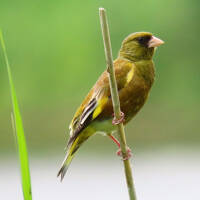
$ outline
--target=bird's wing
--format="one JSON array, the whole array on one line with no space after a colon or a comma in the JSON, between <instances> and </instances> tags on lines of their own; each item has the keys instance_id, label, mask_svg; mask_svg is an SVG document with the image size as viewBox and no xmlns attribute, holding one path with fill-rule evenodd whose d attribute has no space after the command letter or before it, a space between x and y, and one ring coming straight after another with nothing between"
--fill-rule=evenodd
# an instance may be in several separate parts
<instances>
[{"instance_id":1,"label":"bird's wing","mask_svg":"<svg viewBox=\"0 0 200 200\"><path fill-rule=\"evenodd\" d=\"M70 144L78 135L81 131L85 128L101 113L111 96L110 95L110 91L108 75L107 71L105 71L100 77L94 86L88 94L83 102L76 112L73 118L69 127L70 129L70 138L68 144ZM126 86L128 82L132 79L134 72L134 64L129 62L125 61L116 60L114 63L115 69L115 74L118 88L118 92L119 91Z\"/></svg>"}]
</instances>

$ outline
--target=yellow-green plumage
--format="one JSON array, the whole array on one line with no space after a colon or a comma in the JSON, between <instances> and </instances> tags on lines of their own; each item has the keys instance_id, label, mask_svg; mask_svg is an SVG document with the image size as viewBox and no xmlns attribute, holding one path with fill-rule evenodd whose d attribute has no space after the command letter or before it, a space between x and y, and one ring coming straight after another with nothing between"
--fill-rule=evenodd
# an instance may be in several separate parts
<instances>
[{"instance_id":1,"label":"yellow-green plumage","mask_svg":"<svg viewBox=\"0 0 200 200\"><path fill-rule=\"evenodd\" d=\"M114 67L120 101L121 109L125 116L125 124L132 119L145 103L154 80L154 65L152 59L154 48L162 44L163 42L157 38L154 37L151 33L143 32L135 33L128 36L123 42L118 57L114 62ZM113 110L108 77L107 71L104 71L96 83L90 91L79 108L78 109L75 114L70 125L70 136L67 147L67 152L61 168L57 176L61 175L61 181L66 173L68 167L72 160L75 153L83 142L87 140L91 136L98 132L103 132L106 134L110 134L117 128L112 124Z\"/></svg>"}]
</instances>

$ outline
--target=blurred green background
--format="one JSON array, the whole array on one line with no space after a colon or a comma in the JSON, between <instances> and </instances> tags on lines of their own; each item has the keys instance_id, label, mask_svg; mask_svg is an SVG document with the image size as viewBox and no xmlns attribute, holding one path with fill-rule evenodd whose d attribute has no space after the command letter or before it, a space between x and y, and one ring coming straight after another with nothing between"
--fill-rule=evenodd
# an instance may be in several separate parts
<instances>
[{"instance_id":1,"label":"blurred green background","mask_svg":"<svg viewBox=\"0 0 200 200\"><path fill-rule=\"evenodd\" d=\"M40 0L30 1L20 0L16 1L6 0L0 0L0 25L3 30L9 58L22 114L30 155L35 154L40 155L47 152L63 156L63 151L68 135L68 125L76 109L98 77L105 68L105 59L98 13L98 8L102 6L107 9L114 58L116 58L122 41L128 34L138 31L149 31L164 40L165 44L157 50L154 60L156 65L156 80L149 99L144 108L127 127L127 138L130 148L144 150L171 145L179 145L198 146L200 142L200 124L199 115L200 89L199 33L200 29L199 22L200 14L199 9L200 1L177 0L175 4L173 0L164 1L154 0L134 1L130 0L122 1L91 0L87 1L66 1ZM7 73L1 49L0 58L0 155L15 154L15 142L10 120L11 106ZM94 154L104 152L110 148L117 149L107 137L95 136L82 148L91 153L91 148L95 147ZM114 155L111 150L107 155Z\"/></svg>"}]
</instances>

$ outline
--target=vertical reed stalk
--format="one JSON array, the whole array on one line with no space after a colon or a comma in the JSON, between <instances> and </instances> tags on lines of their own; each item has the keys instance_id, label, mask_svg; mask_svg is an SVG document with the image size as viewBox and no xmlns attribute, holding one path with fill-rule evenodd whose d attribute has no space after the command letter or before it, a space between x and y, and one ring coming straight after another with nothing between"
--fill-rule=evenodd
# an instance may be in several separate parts
<instances>
[{"instance_id":1,"label":"vertical reed stalk","mask_svg":"<svg viewBox=\"0 0 200 200\"><path fill-rule=\"evenodd\" d=\"M104 8L100 8L99 11L101 26L104 44L105 53L107 66L107 70L109 77L110 88L111 92L113 107L115 117L118 121L121 117L121 114L119 97L118 92L116 80L114 71L112 53L110 38L108 24L106 14L106 12ZM120 123L116 126L118 126L118 131L120 142L122 153L123 158L124 168L126 179L128 189L130 200L136 200L136 198L133 181L132 173L130 165L129 159L125 159L128 157L127 152L127 147L123 123Z\"/></svg>"}]
</instances>

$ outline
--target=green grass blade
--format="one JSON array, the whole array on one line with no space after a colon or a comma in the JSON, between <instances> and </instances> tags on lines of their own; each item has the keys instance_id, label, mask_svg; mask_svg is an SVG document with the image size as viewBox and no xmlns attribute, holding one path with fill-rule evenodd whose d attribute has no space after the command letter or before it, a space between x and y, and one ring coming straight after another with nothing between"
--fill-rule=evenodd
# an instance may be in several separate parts
<instances>
[{"instance_id":1,"label":"green grass blade","mask_svg":"<svg viewBox=\"0 0 200 200\"><path fill-rule=\"evenodd\" d=\"M6 51L5 43L4 43L2 31L0 29L0 42L2 46L3 52L5 59L8 75L12 102L14 118L15 132L16 130L18 148L20 163L21 172L22 186L24 198L24 200L31 200L32 198L31 187L31 183L29 167L28 156L26 143L23 126L22 120L19 108L15 90L12 78L11 73L10 67Z\"/></svg>"}]
</instances>

